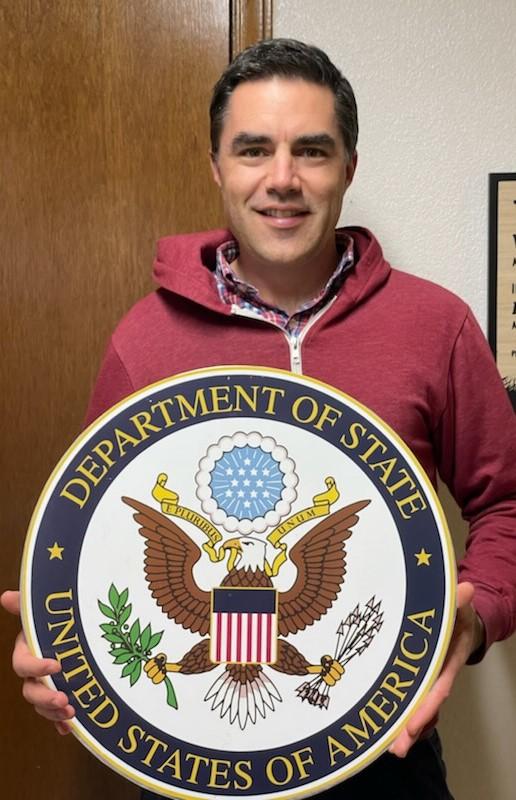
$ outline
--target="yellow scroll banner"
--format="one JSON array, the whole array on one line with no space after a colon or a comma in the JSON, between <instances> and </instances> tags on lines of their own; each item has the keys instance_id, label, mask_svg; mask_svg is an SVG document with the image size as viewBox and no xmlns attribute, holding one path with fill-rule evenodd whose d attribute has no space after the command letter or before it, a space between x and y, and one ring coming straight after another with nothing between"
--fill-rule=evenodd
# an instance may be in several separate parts
<instances>
[{"instance_id":1,"label":"yellow scroll banner","mask_svg":"<svg viewBox=\"0 0 516 800\"><path fill-rule=\"evenodd\" d=\"M325 483L327 487L325 491L313 497L313 505L295 513L279 525L267 536L267 540L275 549L280 551L275 557L272 566L266 563L266 572L271 576L276 576L281 566L287 559L286 551L288 547L282 540L286 535L303 523L319 517L326 516L330 511L331 505L337 501L340 495L338 491L333 477L325 477ZM166 487L168 476L164 473L159 473L152 494L153 498L160 503L162 512L169 516L174 516L189 522L194 525L208 537L209 541L202 546L212 562L216 563L222 561L225 555L222 547L217 553L216 546L223 538L222 534L204 516L189 508L179 505L179 495Z\"/></svg>"},{"instance_id":2,"label":"yellow scroll banner","mask_svg":"<svg viewBox=\"0 0 516 800\"><path fill-rule=\"evenodd\" d=\"M223 560L225 553L221 548L218 553L214 546L222 540L222 534L202 515L189 508L179 505L179 495L171 489L166 488L168 477L165 473L160 473L157 478L155 485L152 491L152 497L160 503L162 512L169 516L174 516L187 521L194 525L208 537L209 541L202 546L212 562L216 563Z\"/></svg>"},{"instance_id":3,"label":"yellow scroll banner","mask_svg":"<svg viewBox=\"0 0 516 800\"><path fill-rule=\"evenodd\" d=\"M272 544L274 548L280 551L276 556L271 567L268 565L267 573L271 576L276 576L281 566L287 559L286 551L288 546L281 541L285 536L301 524L315 518L325 516L329 514L331 505L339 499L340 495L337 489L334 477L329 476L325 478L326 491L314 496L312 500L313 505L302 510L291 516L275 528L267 537L268 542Z\"/></svg>"}]
</instances>

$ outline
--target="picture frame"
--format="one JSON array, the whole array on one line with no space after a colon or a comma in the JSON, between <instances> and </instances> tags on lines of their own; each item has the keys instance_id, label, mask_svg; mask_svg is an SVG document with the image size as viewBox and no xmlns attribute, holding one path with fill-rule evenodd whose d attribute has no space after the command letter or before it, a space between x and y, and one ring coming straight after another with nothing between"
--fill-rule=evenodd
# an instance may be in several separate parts
<instances>
[{"instance_id":1,"label":"picture frame","mask_svg":"<svg viewBox=\"0 0 516 800\"><path fill-rule=\"evenodd\" d=\"M514 173L490 173L489 178L489 248L488 323L488 337L496 362L514 409L516 410L516 172Z\"/></svg>"}]
</instances>

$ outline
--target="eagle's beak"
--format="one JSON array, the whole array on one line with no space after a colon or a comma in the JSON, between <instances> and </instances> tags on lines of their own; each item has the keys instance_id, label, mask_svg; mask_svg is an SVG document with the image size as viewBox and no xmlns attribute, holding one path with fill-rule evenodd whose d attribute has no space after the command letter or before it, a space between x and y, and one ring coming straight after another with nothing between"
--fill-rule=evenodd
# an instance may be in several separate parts
<instances>
[{"instance_id":1,"label":"eagle's beak","mask_svg":"<svg viewBox=\"0 0 516 800\"><path fill-rule=\"evenodd\" d=\"M225 550L230 550L230 553L228 561L228 571L231 571L234 567L238 557L242 555L242 548L240 540L241 539L236 538L225 541L222 547Z\"/></svg>"}]
</instances>

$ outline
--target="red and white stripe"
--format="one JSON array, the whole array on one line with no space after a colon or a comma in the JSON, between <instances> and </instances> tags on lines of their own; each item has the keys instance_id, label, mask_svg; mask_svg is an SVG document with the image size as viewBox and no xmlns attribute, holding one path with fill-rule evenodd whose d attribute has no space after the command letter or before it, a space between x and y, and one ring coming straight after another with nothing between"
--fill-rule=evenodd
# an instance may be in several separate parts
<instances>
[{"instance_id":1,"label":"red and white stripe","mask_svg":"<svg viewBox=\"0 0 516 800\"><path fill-rule=\"evenodd\" d=\"M210 657L212 661L226 663L270 663L275 661L277 657L277 647L276 614L271 613L231 612L215 612L212 617L212 624L210 650Z\"/></svg>"}]
</instances>

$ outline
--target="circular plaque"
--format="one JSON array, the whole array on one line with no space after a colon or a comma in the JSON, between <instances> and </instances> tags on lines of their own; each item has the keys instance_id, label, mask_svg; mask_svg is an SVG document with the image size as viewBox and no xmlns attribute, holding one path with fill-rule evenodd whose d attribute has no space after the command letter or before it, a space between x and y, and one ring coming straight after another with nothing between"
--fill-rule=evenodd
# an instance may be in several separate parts
<instances>
[{"instance_id":1,"label":"circular plaque","mask_svg":"<svg viewBox=\"0 0 516 800\"><path fill-rule=\"evenodd\" d=\"M143 389L108 411L82 434L55 468L36 506L27 539L22 570L23 623L29 643L35 654L58 659L63 670L47 682L66 692L76 710L72 731L98 758L129 779L168 798L244 797L285 798L312 795L348 778L378 757L398 734L439 673L452 631L456 582L453 553L443 513L426 474L397 435L374 414L348 396L313 379L262 368L224 367L179 375Z\"/></svg>"}]
</instances>

